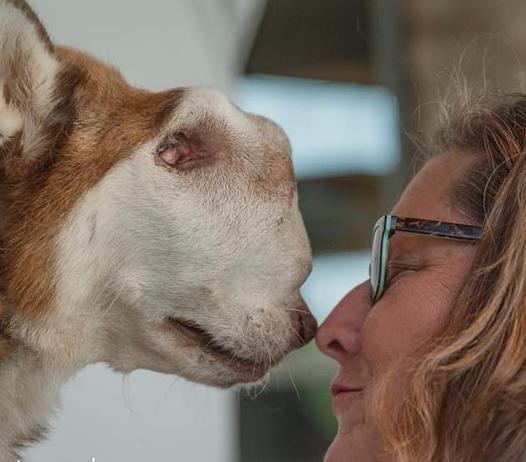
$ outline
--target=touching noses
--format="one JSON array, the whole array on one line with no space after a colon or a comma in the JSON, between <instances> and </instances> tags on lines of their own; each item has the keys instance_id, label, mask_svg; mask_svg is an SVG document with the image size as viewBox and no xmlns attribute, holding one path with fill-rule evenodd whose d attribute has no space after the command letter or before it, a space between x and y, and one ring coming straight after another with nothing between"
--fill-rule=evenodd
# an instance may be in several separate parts
<instances>
[{"instance_id":1,"label":"touching noses","mask_svg":"<svg viewBox=\"0 0 526 462\"><path fill-rule=\"evenodd\" d=\"M312 315L308 307L301 296L297 307L291 311L291 318L293 333L291 348L299 348L308 343L314 338L317 330L317 323L315 319Z\"/></svg>"},{"instance_id":2,"label":"touching noses","mask_svg":"<svg viewBox=\"0 0 526 462\"><path fill-rule=\"evenodd\" d=\"M357 286L344 297L332 311L323 324L319 328L316 338L316 343L318 347L323 353L341 363L348 357L356 354L360 351L361 347L360 337L363 323L367 315L371 308L370 291L370 283L367 281Z\"/></svg>"}]
</instances>

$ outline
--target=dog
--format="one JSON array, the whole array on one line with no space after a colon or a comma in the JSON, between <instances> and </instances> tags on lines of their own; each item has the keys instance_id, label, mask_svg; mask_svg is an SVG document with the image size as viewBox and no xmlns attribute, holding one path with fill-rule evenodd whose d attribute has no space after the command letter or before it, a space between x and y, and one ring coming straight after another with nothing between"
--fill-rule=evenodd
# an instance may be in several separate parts
<instances>
[{"instance_id":1,"label":"dog","mask_svg":"<svg viewBox=\"0 0 526 462\"><path fill-rule=\"evenodd\" d=\"M55 46L37 16L24 0L0 0L0 461L15 461L21 448L40 439L46 434L48 415L56 408L60 385L86 365L102 361L123 374L141 368L182 376L188 380L218 387L257 382L290 351L312 340L317 325L298 291L311 270L311 250L299 209L288 138L274 122L260 116L243 112L220 93L200 88L180 88L154 93L129 86L117 70L78 50Z\"/></svg>"}]
</instances>

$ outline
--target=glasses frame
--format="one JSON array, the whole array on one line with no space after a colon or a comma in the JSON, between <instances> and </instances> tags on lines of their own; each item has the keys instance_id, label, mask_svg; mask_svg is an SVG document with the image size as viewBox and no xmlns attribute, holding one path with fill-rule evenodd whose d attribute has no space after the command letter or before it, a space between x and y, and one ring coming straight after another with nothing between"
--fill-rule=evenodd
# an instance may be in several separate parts
<instances>
[{"instance_id":1,"label":"glasses frame","mask_svg":"<svg viewBox=\"0 0 526 462\"><path fill-rule=\"evenodd\" d=\"M482 232L482 227L470 225L431 220L403 217L386 214L378 219L373 229L373 243L371 259L371 263L369 267L369 274L371 281L372 294L371 295L373 304L377 302L384 293L386 284L389 243L391 237L397 232L404 232L460 241L473 242L480 239ZM376 260L380 265L376 272L378 280L372 281L372 266ZM377 246L375 246L375 237L377 232L381 233ZM374 254L379 251L379 255Z\"/></svg>"}]
</instances>

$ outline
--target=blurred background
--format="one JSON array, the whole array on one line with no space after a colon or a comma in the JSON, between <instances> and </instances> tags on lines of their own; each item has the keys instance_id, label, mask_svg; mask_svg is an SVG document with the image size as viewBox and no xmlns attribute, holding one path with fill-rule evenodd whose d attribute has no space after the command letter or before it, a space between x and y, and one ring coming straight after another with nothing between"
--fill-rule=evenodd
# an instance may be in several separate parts
<instances>
[{"instance_id":1,"label":"blurred background","mask_svg":"<svg viewBox=\"0 0 526 462\"><path fill-rule=\"evenodd\" d=\"M183 85L211 86L226 92L241 108L271 117L284 127L291 140L302 211L315 254L314 271L302 290L320 324L348 289L367 277L370 230L377 217L390 209L422 156L417 139L430 128L442 108L443 95L454 92L463 81L475 87L521 90L526 49L526 2L520 0L191 0L30 0L55 42L81 48L118 67L132 84L156 90ZM124 378L99 364L83 370L63 388L63 407L54 420L54 429L48 441L26 452L27 460L37 462L175 461L196 462L320 462L337 429L331 412L328 385L337 367L310 345L290 357L272 373L268 383L242 391L218 391L159 374L139 370Z\"/></svg>"}]
</instances>

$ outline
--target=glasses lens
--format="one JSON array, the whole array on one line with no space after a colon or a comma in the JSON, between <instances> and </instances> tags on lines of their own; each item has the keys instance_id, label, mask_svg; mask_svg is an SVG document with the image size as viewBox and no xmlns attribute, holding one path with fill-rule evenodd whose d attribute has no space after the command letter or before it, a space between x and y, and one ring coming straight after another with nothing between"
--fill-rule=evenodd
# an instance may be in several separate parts
<instances>
[{"instance_id":1,"label":"glasses lens","mask_svg":"<svg viewBox=\"0 0 526 462\"><path fill-rule=\"evenodd\" d=\"M371 252L370 275L370 281L372 289L372 294L373 300L376 298L378 289L380 284L379 277L380 279L381 253L382 238L384 226L385 219L383 218L376 223L373 233L372 248Z\"/></svg>"}]
</instances>

